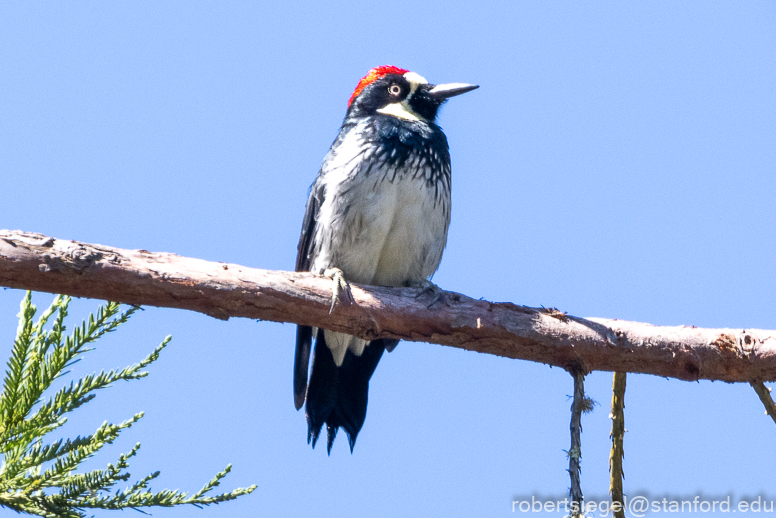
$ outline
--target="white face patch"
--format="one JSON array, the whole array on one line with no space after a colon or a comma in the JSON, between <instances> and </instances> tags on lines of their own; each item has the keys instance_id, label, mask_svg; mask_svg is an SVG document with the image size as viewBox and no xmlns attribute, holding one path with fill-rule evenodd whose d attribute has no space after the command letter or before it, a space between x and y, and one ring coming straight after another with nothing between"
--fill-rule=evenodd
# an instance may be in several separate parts
<instances>
[{"instance_id":1,"label":"white face patch","mask_svg":"<svg viewBox=\"0 0 776 518\"><path fill-rule=\"evenodd\" d=\"M417 114L410 106L409 101L420 86L428 84L427 80L418 74L413 72L407 72L402 76L410 83L410 91L405 100L399 103L395 103L389 104L383 108L376 110L380 113L393 116L407 120L418 121L426 121L426 119Z\"/></svg>"},{"instance_id":2,"label":"white face patch","mask_svg":"<svg viewBox=\"0 0 776 518\"><path fill-rule=\"evenodd\" d=\"M425 119L412 110L412 109L406 100L398 103L392 103L387 105L383 108L377 110L378 113L395 116L402 119L416 121L425 121Z\"/></svg>"},{"instance_id":3,"label":"white face patch","mask_svg":"<svg viewBox=\"0 0 776 518\"><path fill-rule=\"evenodd\" d=\"M408 72L404 74L404 78L410 83L410 92L407 98L409 99L416 91L419 86L423 85L428 84L427 80L418 74L413 72Z\"/></svg>"}]
</instances>

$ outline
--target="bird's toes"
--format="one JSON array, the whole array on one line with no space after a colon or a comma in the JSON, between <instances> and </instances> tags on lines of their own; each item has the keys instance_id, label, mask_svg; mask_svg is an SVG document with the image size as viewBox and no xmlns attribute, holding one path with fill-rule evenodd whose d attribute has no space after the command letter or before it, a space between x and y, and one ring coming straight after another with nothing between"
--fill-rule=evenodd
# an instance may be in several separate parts
<instances>
[{"instance_id":1,"label":"bird's toes","mask_svg":"<svg viewBox=\"0 0 776 518\"><path fill-rule=\"evenodd\" d=\"M324 271L323 275L333 280L332 293L332 299L329 314L331 314L339 301L340 294L340 290L344 291L352 303L353 297L351 292L349 283L347 282L341 269L335 267L333 268L329 268Z\"/></svg>"},{"instance_id":2,"label":"bird's toes","mask_svg":"<svg viewBox=\"0 0 776 518\"><path fill-rule=\"evenodd\" d=\"M430 308L438 302L443 299L443 291L437 285L430 281L426 279L422 280L414 286L420 290L415 297L416 299L428 293L432 294L432 301L426 306Z\"/></svg>"}]
</instances>

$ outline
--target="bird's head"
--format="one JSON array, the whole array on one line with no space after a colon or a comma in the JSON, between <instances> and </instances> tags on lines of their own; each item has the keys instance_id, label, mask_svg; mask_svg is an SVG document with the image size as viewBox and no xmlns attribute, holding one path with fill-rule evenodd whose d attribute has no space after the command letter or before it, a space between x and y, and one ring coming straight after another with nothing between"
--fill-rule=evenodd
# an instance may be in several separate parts
<instances>
[{"instance_id":1,"label":"bird's head","mask_svg":"<svg viewBox=\"0 0 776 518\"><path fill-rule=\"evenodd\" d=\"M393 66L385 66L374 67L359 82L348 103L348 117L361 117L382 114L408 120L434 122L439 108L448 98L476 89L477 85L454 83L437 85L429 84L425 78L413 72Z\"/></svg>"}]
</instances>

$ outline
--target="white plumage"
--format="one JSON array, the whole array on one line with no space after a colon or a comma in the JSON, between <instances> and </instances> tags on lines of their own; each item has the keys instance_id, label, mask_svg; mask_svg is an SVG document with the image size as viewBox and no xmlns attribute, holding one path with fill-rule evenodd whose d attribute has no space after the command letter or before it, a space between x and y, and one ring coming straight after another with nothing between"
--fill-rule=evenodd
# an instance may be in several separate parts
<instances>
[{"instance_id":1,"label":"white plumage","mask_svg":"<svg viewBox=\"0 0 776 518\"><path fill-rule=\"evenodd\" d=\"M422 172L423 164L419 164L411 178L406 176L407 167L398 168L384 162L370 170L368 175L357 174L364 163L370 148L365 140L352 138L346 141L328 156L324 162L325 173L319 180L324 187L324 195L317 221L314 239L317 251L311 269L320 273L329 268L339 267L348 281L373 285L396 286L416 284L430 277L438 267L445 246L450 219L450 190L440 193L428 188L428 177L432 171ZM326 341L332 351L336 365L341 365L347 349L360 356L367 342L352 336L326 331ZM353 134L360 134L359 128L355 128ZM337 196L328 195L335 192Z\"/></svg>"}]
</instances>

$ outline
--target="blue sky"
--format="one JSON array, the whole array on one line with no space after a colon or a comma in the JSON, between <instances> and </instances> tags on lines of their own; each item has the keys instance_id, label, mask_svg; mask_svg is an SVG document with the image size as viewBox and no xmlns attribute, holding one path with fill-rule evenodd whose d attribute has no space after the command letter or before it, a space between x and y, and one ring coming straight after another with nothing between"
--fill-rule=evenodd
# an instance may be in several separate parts
<instances>
[{"instance_id":1,"label":"blue sky","mask_svg":"<svg viewBox=\"0 0 776 518\"><path fill-rule=\"evenodd\" d=\"M701 327L776 328L776 205L776 4L769 2L463 2L290 2L166 3L162 2L3 3L0 7L0 170L3 187L0 226L124 248L141 248L268 269L292 269L307 190L335 136L356 82L373 66L391 64L416 71L432 82L470 82L482 88L447 103L438 119L450 141L453 170L453 213L447 250L434 281L446 289L492 300L557 307L572 314ZM105 417L118 422L143 409L147 416L96 462L102 466L139 441L144 445L131 467L135 479L157 469L163 472L156 486L194 491L229 461L235 466L223 487L259 485L250 497L203 511L194 508L155 511L154 516L507 516L514 498L536 493L562 497L568 488L567 459L571 378L558 368L407 341L384 357L371 383L368 417L352 456L341 436L330 455L307 447L305 417L292 406L293 325L240 320L223 322L195 313L149 307L73 369L77 375L138 361L169 333L174 339L147 379L109 389L70 420L67 433L91 433ZM773 495L774 427L750 386L708 382L692 383L631 374L626 395L625 492L632 495ZM587 496L603 498L608 488L610 373L595 372L587 378L588 394L601 404L583 420L582 484ZM10 352L21 291L1 290L0 295L0 354ZM97 303L79 300L72 313L82 316ZM50 295L37 294L38 306L48 305Z\"/></svg>"}]
</instances>

